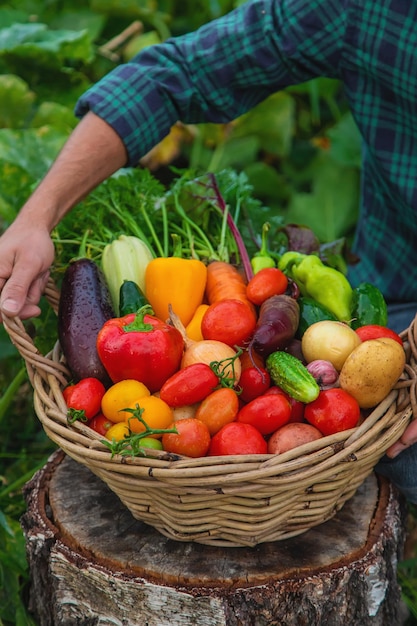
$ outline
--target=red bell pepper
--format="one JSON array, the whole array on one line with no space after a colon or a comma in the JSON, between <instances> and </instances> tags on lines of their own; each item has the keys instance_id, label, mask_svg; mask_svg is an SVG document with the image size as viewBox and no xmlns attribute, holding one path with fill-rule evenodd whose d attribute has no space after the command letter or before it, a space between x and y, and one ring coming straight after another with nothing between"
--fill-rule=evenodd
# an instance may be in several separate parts
<instances>
[{"instance_id":1,"label":"red bell pepper","mask_svg":"<svg viewBox=\"0 0 417 626\"><path fill-rule=\"evenodd\" d=\"M152 393L160 389L164 382L179 369L184 348L184 340L179 330L148 313L150 307L144 306L136 313L108 320L99 331L97 339L97 349L99 356L111 379L114 383L122 380L131 379L141 381Z\"/></svg>"}]
</instances>

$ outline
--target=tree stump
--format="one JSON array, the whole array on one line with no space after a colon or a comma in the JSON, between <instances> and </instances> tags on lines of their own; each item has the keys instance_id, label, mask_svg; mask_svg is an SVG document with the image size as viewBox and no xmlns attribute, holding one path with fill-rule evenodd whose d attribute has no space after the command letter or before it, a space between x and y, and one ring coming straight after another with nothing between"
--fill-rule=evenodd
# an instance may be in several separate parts
<instances>
[{"instance_id":1,"label":"tree stump","mask_svg":"<svg viewBox=\"0 0 417 626\"><path fill-rule=\"evenodd\" d=\"M372 474L333 519L294 538L249 548L219 548L193 543L175 542L134 518L112 491L87 468L74 461L58 450L25 487L27 511L21 520L26 539L31 581L29 607L41 626L325 626L400 625L401 593L396 576L397 561L402 555L405 536L405 505L388 482Z\"/></svg>"}]
</instances>

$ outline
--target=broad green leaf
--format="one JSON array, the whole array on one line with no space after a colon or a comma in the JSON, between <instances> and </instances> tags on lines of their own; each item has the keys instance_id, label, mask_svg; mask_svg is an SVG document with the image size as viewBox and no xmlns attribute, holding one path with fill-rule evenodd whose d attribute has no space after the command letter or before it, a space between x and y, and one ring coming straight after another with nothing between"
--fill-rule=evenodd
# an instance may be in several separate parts
<instances>
[{"instance_id":1,"label":"broad green leaf","mask_svg":"<svg viewBox=\"0 0 417 626\"><path fill-rule=\"evenodd\" d=\"M312 182L312 193L302 192L294 193L286 215L286 221L306 225L312 229L321 242L329 242L349 234L357 221L358 211L359 183L359 174L356 168L350 168L342 167L334 161L327 154L323 154L318 157L316 164L315 176Z\"/></svg>"},{"instance_id":2,"label":"broad green leaf","mask_svg":"<svg viewBox=\"0 0 417 626\"><path fill-rule=\"evenodd\" d=\"M36 113L31 122L31 127L38 128L44 126L48 126L52 127L56 130L69 134L76 125L78 120L74 114L73 109L66 107L55 102L43 102L37 110Z\"/></svg>"},{"instance_id":3,"label":"broad green leaf","mask_svg":"<svg viewBox=\"0 0 417 626\"><path fill-rule=\"evenodd\" d=\"M272 154L283 157L289 153L294 132L294 116L295 104L293 98L284 92L280 92L271 96L236 121L233 132L233 137L239 137L251 135L257 136L259 143L261 149Z\"/></svg>"},{"instance_id":4,"label":"broad green leaf","mask_svg":"<svg viewBox=\"0 0 417 626\"><path fill-rule=\"evenodd\" d=\"M19 167L26 171L33 179L37 180L44 176L67 138L66 134L49 127L42 127L24 131L4 129L0 131L0 162L8 163Z\"/></svg>"},{"instance_id":5,"label":"broad green leaf","mask_svg":"<svg viewBox=\"0 0 417 626\"><path fill-rule=\"evenodd\" d=\"M157 10L157 3L153 0L91 0L91 9L99 13L103 13L113 15L136 17L142 17L144 13L147 14L151 14Z\"/></svg>"},{"instance_id":6,"label":"broad green leaf","mask_svg":"<svg viewBox=\"0 0 417 626\"><path fill-rule=\"evenodd\" d=\"M253 187L255 195L263 199L267 198L271 201L286 201L291 193L291 188L283 175L275 168L261 161L254 161L244 168L250 183Z\"/></svg>"},{"instance_id":7,"label":"broad green leaf","mask_svg":"<svg viewBox=\"0 0 417 626\"><path fill-rule=\"evenodd\" d=\"M44 24L16 24L0 30L0 58L3 57L8 63L23 60L30 61L31 66L44 67L58 69L68 64L68 60L82 60L86 62L92 59L93 52L90 38L87 31L51 30Z\"/></svg>"},{"instance_id":8,"label":"broad green leaf","mask_svg":"<svg viewBox=\"0 0 417 626\"><path fill-rule=\"evenodd\" d=\"M96 41L102 32L106 22L106 19L104 15L99 15L87 8L83 9L79 8L78 10L64 10L64 11L54 15L52 19L48 23L51 28L59 30L82 31L88 31L91 41Z\"/></svg>"},{"instance_id":9,"label":"broad green leaf","mask_svg":"<svg viewBox=\"0 0 417 626\"><path fill-rule=\"evenodd\" d=\"M9 74L4 74L0 76L0 128L20 128L26 123L34 101L35 95L24 80L18 76Z\"/></svg>"},{"instance_id":10,"label":"broad green leaf","mask_svg":"<svg viewBox=\"0 0 417 626\"><path fill-rule=\"evenodd\" d=\"M29 175L27 171L14 164L5 162L0 160L0 233L12 222L22 205L29 195L34 181L33 177ZM0 345L0 354L3 355L3 349ZM0 338L1 336L1 327L0 325Z\"/></svg>"},{"instance_id":11,"label":"broad green leaf","mask_svg":"<svg viewBox=\"0 0 417 626\"><path fill-rule=\"evenodd\" d=\"M247 136L235 137L233 136L227 141L218 145L213 153L210 161L207 166L208 171L214 172L231 167L241 169L246 165L255 159L260 147L259 142L259 138L253 135Z\"/></svg>"},{"instance_id":12,"label":"broad green leaf","mask_svg":"<svg viewBox=\"0 0 417 626\"><path fill-rule=\"evenodd\" d=\"M334 159L342 165L360 168L362 160L361 149L362 142L360 134L356 124L351 114L347 113L340 121L327 132L327 135L330 140L330 153Z\"/></svg>"},{"instance_id":13,"label":"broad green leaf","mask_svg":"<svg viewBox=\"0 0 417 626\"><path fill-rule=\"evenodd\" d=\"M4 29L5 28L12 25L16 23L25 23L29 18L27 11L23 10L14 9L6 7L2 7L4 8L0 8L0 23Z\"/></svg>"}]
</instances>

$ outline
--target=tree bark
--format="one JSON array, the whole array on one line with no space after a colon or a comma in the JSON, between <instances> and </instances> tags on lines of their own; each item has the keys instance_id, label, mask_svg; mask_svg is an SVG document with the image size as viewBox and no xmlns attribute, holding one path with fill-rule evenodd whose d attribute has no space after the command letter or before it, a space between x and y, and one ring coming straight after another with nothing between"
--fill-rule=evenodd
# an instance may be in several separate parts
<instances>
[{"instance_id":1,"label":"tree bark","mask_svg":"<svg viewBox=\"0 0 417 626\"><path fill-rule=\"evenodd\" d=\"M22 519L31 576L30 609L41 626L359 626L395 626L401 623L401 591L397 582L396 567L404 546L405 534L405 504L386 480L370 476L333 519L294 538L249 548L217 548L194 543L175 542L135 519L108 487L85 467L58 451L25 487L27 510Z\"/></svg>"}]
</instances>

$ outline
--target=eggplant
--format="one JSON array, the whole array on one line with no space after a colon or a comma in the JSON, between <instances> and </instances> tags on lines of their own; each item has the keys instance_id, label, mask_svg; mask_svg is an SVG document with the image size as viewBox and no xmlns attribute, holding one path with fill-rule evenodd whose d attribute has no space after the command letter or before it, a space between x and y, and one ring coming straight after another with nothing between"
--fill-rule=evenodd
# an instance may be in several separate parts
<instances>
[{"instance_id":1,"label":"eggplant","mask_svg":"<svg viewBox=\"0 0 417 626\"><path fill-rule=\"evenodd\" d=\"M249 351L253 350L262 357L266 357L273 352L279 350L284 350L294 338L298 327L300 314L299 306L297 300L285 294L271 296L261 305L256 328L250 342Z\"/></svg>"},{"instance_id":2,"label":"eggplant","mask_svg":"<svg viewBox=\"0 0 417 626\"><path fill-rule=\"evenodd\" d=\"M93 377L98 379L107 387L112 383L98 355L96 346L97 336L104 323L115 316L111 298L103 273L97 264L93 260L86 258L80 258L71 262L66 269L62 282L58 312L58 335L60 344L69 369L75 382L88 377Z\"/></svg>"}]
</instances>

